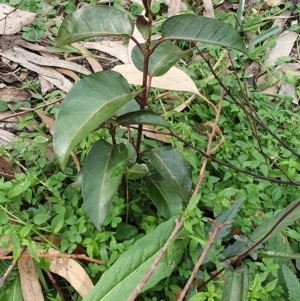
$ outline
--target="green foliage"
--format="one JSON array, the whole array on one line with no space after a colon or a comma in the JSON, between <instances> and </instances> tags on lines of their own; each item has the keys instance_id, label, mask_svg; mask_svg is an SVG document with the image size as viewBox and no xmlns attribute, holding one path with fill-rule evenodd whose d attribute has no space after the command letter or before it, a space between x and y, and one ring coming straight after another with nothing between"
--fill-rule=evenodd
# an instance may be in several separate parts
<instances>
[{"instance_id":1,"label":"green foliage","mask_svg":"<svg viewBox=\"0 0 300 301\"><path fill-rule=\"evenodd\" d=\"M299 156L292 150L300 147L298 116L289 109L290 97L267 95L258 90L269 84L264 83L257 89L250 87L245 67L250 62L243 40L249 40L252 60L264 61L264 49L275 44L277 28L271 28L270 12L263 10L258 14L245 10L242 19L241 3L238 14L216 12L217 19L183 14L164 20L164 8L158 0L150 8L150 1L145 0L148 18L138 16L136 24L144 39L134 47L131 56L134 64L143 74L137 87L127 82L126 76L107 70L83 77L71 90L60 105L51 105L44 111L56 116L54 135L55 159L44 156L52 147L46 126L33 123L36 114L30 113L18 124L19 138L1 151L22 169L11 180L0 179L0 235L9 237L14 247L13 256L17 259L23 246L27 247L33 258L38 262L37 249L54 246L48 239L50 234L60 238L59 251L70 253L83 247L90 258L102 259L103 265L89 263L83 266L96 285L83 300L126 300L139 284L162 250L166 253L153 269L154 273L146 283L136 300L175 300L190 276L194 278L186 300L282 300L295 299L299 282L285 265L291 267L291 259L299 259L299 225L293 222L300 217L298 200ZM52 29L58 34L55 51L74 52L74 48L61 46L93 37L121 36L125 39L133 39L133 15L139 15L140 6L131 5L129 13L118 1L113 1L113 8L98 5L76 9L77 1L51 1L52 8L46 16L54 16L63 11L67 17L63 22L51 22ZM175 64L185 70L203 95L188 102L186 93L152 89L150 83L161 79ZM23 28L23 38L36 42L45 32L53 40L42 21L39 17L30 28ZM59 90L41 96L39 83L27 81L21 88L30 90L33 100L43 102L61 95ZM214 230L208 218L212 218L219 224L231 222L220 228L195 276L191 271L208 244L209 236ZM297 85L298 77L288 71L282 76L271 66L266 71L270 80L273 75L293 85ZM20 295L19 278L8 278L2 297L9 300L12 287ZM41 272L40 275L48 300L60 300L55 291L49 288ZM40 12L42 1L22 1L28 10ZM78 176L73 165L67 162L72 151L82 167ZM225 55L221 47L225 47L233 59L228 65L219 59ZM164 249L165 244L176 226L181 223L183 227ZM12 110L18 110L23 106L35 107L35 103L15 102ZM208 137L214 121L219 125L211 143ZM198 59L196 50L201 50L210 61ZM212 70L223 78L220 82L211 76ZM243 39L231 25L242 28ZM216 149L212 152L205 151L210 143ZM151 42L153 32L162 37ZM221 99L221 115L215 113ZM289 244L283 248L281 234ZM8 248L8 242L1 239L1 246ZM209 164L204 166L204 157L209 155ZM169 139L161 143L158 134ZM1 110L7 110L8 106L1 102ZM159 13L152 24L152 13ZM77 298L69 285L69 294ZM221 132L225 140L220 147ZM36 237L42 237L42 242L37 244ZM278 64L285 62L287 58L281 58ZM212 276L206 271L218 271ZM212 278L224 272L218 280ZM276 15L283 10L274 8ZM196 188L199 180L201 184L200 189ZM285 146L278 137L287 142ZM242 267L233 269L238 263Z\"/></svg>"}]
</instances>

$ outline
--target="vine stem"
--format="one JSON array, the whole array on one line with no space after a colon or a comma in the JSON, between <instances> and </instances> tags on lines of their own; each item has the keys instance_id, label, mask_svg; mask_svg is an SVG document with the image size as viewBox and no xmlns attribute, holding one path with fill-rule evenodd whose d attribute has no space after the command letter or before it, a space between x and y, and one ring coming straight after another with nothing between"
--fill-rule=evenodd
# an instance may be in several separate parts
<instances>
[{"instance_id":1,"label":"vine stem","mask_svg":"<svg viewBox=\"0 0 300 301\"><path fill-rule=\"evenodd\" d=\"M128 297L127 301L134 301L136 298L140 293L142 289L153 273L157 267L162 258L166 252L170 243L175 237L181 228L182 225L184 221L184 217L182 217L178 220L175 220L175 227L174 227L172 232L164 245L160 250L157 256L148 270L129 297Z\"/></svg>"},{"instance_id":2,"label":"vine stem","mask_svg":"<svg viewBox=\"0 0 300 301\"><path fill-rule=\"evenodd\" d=\"M216 114L214 122L210 133L207 133L208 138L208 142L206 150L206 154L210 156L212 152L216 150L221 144L224 140L222 138L220 142L214 149L211 149L213 138L215 134L217 127L218 122L222 106L222 102L224 95L224 89L222 89L220 95L220 100L218 106L218 107L213 106L214 109ZM197 183L193 193L193 196L197 194L200 188L202 182L204 178L204 173L206 169L208 162L209 157L208 159L207 155L204 159L201 169L199 174ZM227 54L226 61L224 71L224 73L226 72L228 64L228 56ZM225 79L225 74L224 74L223 78Z\"/></svg>"},{"instance_id":3,"label":"vine stem","mask_svg":"<svg viewBox=\"0 0 300 301\"><path fill-rule=\"evenodd\" d=\"M186 294L193 280L208 252L210 248L213 243L218 231L223 227L226 225L231 224L228 222L223 223L219 225L213 220L209 219L208 220L213 223L213 232L210 232L209 235L209 239L203 251L194 268L185 286L177 300L178 301L182 301Z\"/></svg>"}]
</instances>

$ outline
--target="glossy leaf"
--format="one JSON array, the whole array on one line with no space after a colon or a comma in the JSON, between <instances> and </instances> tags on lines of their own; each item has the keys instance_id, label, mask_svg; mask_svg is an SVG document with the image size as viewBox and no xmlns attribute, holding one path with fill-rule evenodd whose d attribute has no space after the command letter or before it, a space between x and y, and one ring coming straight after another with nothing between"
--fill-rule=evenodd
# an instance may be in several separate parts
<instances>
[{"instance_id":1,"label":"glossy leaf","mask_svg":"<svg viewBox=\"0 0 300 301\"><path fill-rule=\"evenodd\" d=\"M248 271L244 266L233 271L231 270L226 270L225 275L225 280L221 301L247 301L248 285L249 287Z\"/></svg>"},{"instance_id":2,"label":"glossy leaf","mask_svg":"<svg viewBox=\"0 0 300 301\"><path fill-rule=\"evenodd\" d=\"M116 119L117 124L123 125L142 124L159 126L163 127L170 128L170 125L159 115L152 111L146 110L142 110L144 111L137 111L128 113L121 116Z\"/></svg>"},{"instance_id":3,"label":"glossy leaf","mask_svg":"<svg viewBox=\"0 0 300 301\"><path fill-rule=\"evenodd\" d=\"M93 37L102 36L125 35L130 36L133 31L133 25L131 19L125 12L106 6L87 6L76 11L65 18L60 27L58 33L58 38L54 46L60 46L91 38Z\"/></svg>"},{"instance_id":4,"label":"glossy leaf","mask_svg":"<svg viewBox=\"0 0 300 301\"><path fill-rule=\"evenodd\" d=\"M102 223L105 219L114 197L116 193L123 175L127 160L128 151L124 144L119 144L113 146L104 140L98 140L92 147L87 156L83 170L83 195L85 208L89 217L97 229L100 231Z\"/></svg>"},{"instance_id":5,"label":"glossy leaf","mask_svg":"<svg viewBox=\"0 0 300 301\"><path fill-rule=\"evenodd\" d=\"M163 24L161 30L163 39L182 40L190 41L207 43L228 48L232 48L247 54L247 49L246 49L242 39L239 34L234 28L227 24L219 20L205 17L201 16L191 15L184 14L186 15L177 15L167 19Z\"/></svg>"},{"instance_id":6,"label":"glossy leaf","mask_svg":"<svg viewBox=\"0 0 300 301\"><path fill-rule=\"evenodd\" d=\"M86 137L90 133L110 117L125 104L129 102L139 92L131 93L128 83L122 75L114 71L103 71L88 76L76 83L63 101L60 107L55 124L54 133L54 151L58 159L61 169L65 168L69 155L74 147Z\"/></svg>"},{"instance_id":7,"label":"glossy leaf","mask_svg":"<svg viewBox=\"0 0 300 301\"><path fill-rule=\"evenodd\" d=\"M152 164L168 184L178 195L183 201L188 201L190 194L192 184L191 171L190 167L185 159L181 153L176 149L171 149L167 147L161 147L156 149L152 149L147 155L150 160Z\"/></svg>"},{"instance_id":8,"label":"glossy leaf","mask_svg":"<svg viewBox=\"0 0 300 301\"><path fill-rule=\"evenodd\" d=\"M183 51L177 46L170 41L164 41L158 46L151 55L149 61L148 71L148 75L153 77L157 76L161 76L167 72L173 66L177 63L179 59L192 52L192 50ZM138 46L135 46L132 51L131 56L133 62L137 69L142 72L144 68L144 58L142 53ZM153 41L151 44L152 47L159 42ZM145 48L145 44L140 44L143 49Z\"/></svg>"},{"instance_id":9,"label":"glossy leaf","mask_svg":"<svg viewBox=\"0 0 300 301\"><path fill-rule=\"evenodd\" d=\"M180 213L182 210L182 202L181 198L180 198L163 178L157 174L146 178L146 186L147 192L152 201L162 216L166 218L170 218L175 215Z\"/></svg>"},{"instance_id":10,"label":"glossy leaf","mask_svg":"<svg viewBox=\"0 0 300 301\"><path fill-rule=\"evenodd\" d=\"M126 301L129 296L135 288L149 268L155 259L159 251L165 243L173 229L175 224L175 218L173 218L161 224L153 231L134 243L132 247L122 254L118 259L101 277L99 281L96 285L83 299L83 301ZM183 241L176 241L176 248L174 246L163 259L160 263L148 282L153 286L159 281L165 277L169 276L181 258L184 250ZM150 288L149 284L148 284L146 288Z\"/></svg>"},{"instance_id":11,"label":"glossy leaf","mask_svg":"<svg viewBox=\"0 0 300 301\"><path fill-rule=\"evenodd\" d=\"M137 103L135 99L133 99L127 103L120 108L117 112L115 112L114 116L118 117L122 115L126 114L130 112L138 111L140 107L138 103Z\"/></svg>"},{"instance_id":12,"label":"glossy leaf","mask_svg":"<svg viewBox=\"0 0 300 301\"><path fill-rule=\"evenodd\" d=\"M137 158L137 153L135 148L131 142L127 139L122 138L118 137L115 137L117 145L118 144L124 143L127 148L128 152L128 159L127 157L128 164L126 164L130 166L135 163ZM109 138L105 140L111 143L111 138Z\"/></svg>"},{"instance_id":13,"label":"glossy leaf","mask_svg":"<svg viewBox=\"0 0 300 301\"><path fill-rule=\"evenodd\" d=\"M148 173L149 172L148 168L146 164L141 164L135 163L134 165L129 168L128 169L126 173L126 178L131 180L144 178Z\"/></svg>"},{"instance_id":14,"label":"glossy leaf","mask_svg":"<svg viewBox=\"0 0 300 301\"><path fill-rule=\"evenodd\" d=\"M272 237L290 225L295 221L300 218L300 201L299 201L292 203L287 207L268 220L262 223L255 229L250 237L251 241L256 242L263 238L276 224L290 209L292 207L298 204L298 206L281 221L275 228L272 232L266 239L268 239Z\"/></svg>"}]
</instances>

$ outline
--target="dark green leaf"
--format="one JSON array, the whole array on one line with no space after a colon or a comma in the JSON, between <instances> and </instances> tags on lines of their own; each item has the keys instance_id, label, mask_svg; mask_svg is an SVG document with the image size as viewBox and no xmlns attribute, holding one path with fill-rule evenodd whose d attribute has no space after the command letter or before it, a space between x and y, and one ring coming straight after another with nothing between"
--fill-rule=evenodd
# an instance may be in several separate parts
<instances>
[{"instance_id":1,"label":"dark green leaf","mask_svg":"<svg viewBox=\"0 0 300 301\"><path fill-rule=\"evenodd\" d=\"M244 266L233 271L231 270L226 270L225 273L225 280L221 301L247 301L248 285L249 287L248 271Z\"/></svg>"},{"instance_id":2,"label":"dark green leaf","mask_svg":"<svg viewBox=\"0 0 300 301\"><path fill-rule=\"evenodd\" d=\"M127 161L127 156L128 152L126 146L122 144L112 146L104 140L98 140L92 147L86 159L83 171L83 189L82 187L85 207L88 215L95 226L99 231L107 214L120 183Z\"/></svg>"},{"instance_id":3,"label":"dark green leaf","mask_svg":"<svg viewBox=\"0 0 300 301\"><path fill-rule=\"evenodd\" d=\"M128 113L118 117L116 120L117 124L123 125L140 124L152 125L170 128L170 125L159 115L153 112L153 111L146 110L144 111L137 111Z\"/></svg>"},{"instance_id":4,"label":"dark green leaf","mask_svg":"<svg viewBox=\"0 0 300 301\"><path fill-rule=\"evenodd\" d=\"M190 194L192 184L191 171L190 167L187 162L183 156L179 151L175 149L171 149L167 147L161 147L156 149L152 149L147 155L153 165L160 174L166 181L170 186L178 195L183 201L188 201Z\"/></svg>"},{"instance_id":5,"label":"dark green leaf","mask_svg":"<svg viewBox=\"0 0 300 301\"><path fill-rule=\"evenodd\" d=\"M156 174L146 179L146 186L147 192L152 201L162 216L166 218L170 218L175 215L180 213L182 210L182 201L180 197L176 193L169 185L167 181L163 180L160 176Z\"/></svg>"},{"instance_id":6,"label":"dark green leaf","mask_svg":"<svg viewBox=\"0 0 300 301\"><path fill-rule=\"evenodd\" d=\"M139 31L143 37L145 41L147 40L151 32L151 22L148 22L143 15L139 15L136 21L136 25Z\"/></svg>"},{"instance_id":7,"label":"dark green leaf","mask_svg":"<svg viewBox=\"0 0 300 301\"><path fill-rule=\"evenodd\" d=\"M54 46L60 46L82 40L98 36L102 36L125 35L130 36L133 31L133 25L129 16L125 13L117 9L106 6L87 6L76 11L67 17L60 26L58 33L58 38Z\"/></svg>"},{"instance_id":8,"label":"dark green leaf","mask_svg":"<svg viewBox=\"0 0 300 301\"><path fill-rule=\"evenodd\" d=\"M275 228L272 232L266 239L268 239L272 237L290 225L295 221L300 218L300 201L295 202L291 204L287 207L268 220L262 223L255 229L250 238L254 243L258 241L266 235L277 223L290 209L292 207L296 205L297 207L282 220Z\"/></svg>"},{"instance_id":9,"label":"dark green leaf","mask_svg":"<svg viewBox=\"0 0 300 301\"><path fill-rule=\"evenodd\" d=\"M132 143L127 139L116 137L116 143L118 144L123 143L127 147L128 153L128 159L127 157L128 165L130 166L134 163L136 162L137 156L136 150ZM111 142L111 138L110 138L106 140L109 142Z\"/></svg>"},{"instance_id":10,"label":"dark green leaf","mask_svg":"<svg viewBox=\"0 0 300 301\"><path fill-rule=\"evenodd\" d=\"M128 169L126 173L126 178L131 180L144 178L148 173L149 172L148 168L146 164L141 164L135 163L134 165L129 168Z\"/></svg>"},{"instance_id":11,"label":"dark green leaf","mask_svg":"<svg viewBox=\"0 0 300 301\"><path fill-rule=\"evenodd\" d=\"M139 92L131 93L129 86L125 78L117 72L111 71L102 71L97 73L87 76L75 84L60 106L55 124L54 133L54 151L63 170L65 168L69 155L74 147L90 133L110 117L126 103L130 101Z\"/></svg>"},{"instance_id":12,"label":"dark green leaf","mask_svg":"<svg viewBox=\"0 0 300 301\"><path fill-rule=\"evenodd\" d=\"M130 112L138 111L140 107L139 106L135 99L133 99L127 103L120 108L117 112L115 112L114 116L118 117L119 116L126 114Z\"/></svg>"},{"instance_id":13,"label":"dark green leaf","mask_svg":"<svg viewBox=\"0 0 300 301\"><path fill-rule=\"evenodd\" d=\"M223 227L219 230L217 234L217 238L223 238L229 233L229 229L232 227L232 223L234 220L238 212L240 207L246 198L244 197L243 197L238 200L229 208L223 211L216 219L217 224L219 224L219 225L225 222L230 222L230 224ZM210 228L209 232L213 231L212 230L212 228Z\"/></svg>"},{"instance_id":14,"label":"dark green leaf","mask_svg":"<svg viewBox=\"0 0 300 301\"><path fill-rule=\"evenodd\" d=\"M182 51L179 47L175 45L170 41L165 41L158 45L151 55L149 60L148 75L153 77L156 76L161 76L167 72L178 60L188 54L192 53L192 50ZM144 58L142 53L138 46L135 46L132 51L131 56L133 62L137 69L142 72L144 68ZM154 41L151 44L151 48L158 43L158 41ZM141 44L141 48L145 49L145 44Z\"/></svg>"},{"instance_id":15,"label":"dark green leaf","mask_svg":"<svg viewBox=\"0 0 300 301\"><path fill-rule=\"evenodd\" d=\"M129 296L145 274L155 259L159 251L165 243L173 229L175 225L175 218L173 218L159 225L154 231L140 239L128 250L120 256L113 266L102 275L99 281L96 285L83 299L83 301L126 301ZM184 250L183 245L184 247L183 241L176 241L177 244L171 250L163 259L160 263L149 281L152 286L164 277L169 276L181 258Z\"/></svg>"},{"instance_id":16,"label":"dark green leaf","mask_svg":"<svg viewBox=\"0 0 300 301\"><path fill-rule=\"evenodd\" d=\"M229 25L221 21L201 16L191 15L177 15L167 19L163 24L161 30L163 39L182 40L207 43L228 48L232 48L247 54L247 50L244 45L243 41L237 31Z\"/></svg>"},{"instance_id":17,"label":"dark green leaf","mask_svg":"<svg viewBox=\"0 0 300 301\"><path fill-rule=\"evenodd\" d=\"M129 240L137 236L138 235L138 231L133 225L122 223L121 222L118 226L118 227L115 234L114 235L115 239L120 241Z\"/></svg>"}]
</instances>

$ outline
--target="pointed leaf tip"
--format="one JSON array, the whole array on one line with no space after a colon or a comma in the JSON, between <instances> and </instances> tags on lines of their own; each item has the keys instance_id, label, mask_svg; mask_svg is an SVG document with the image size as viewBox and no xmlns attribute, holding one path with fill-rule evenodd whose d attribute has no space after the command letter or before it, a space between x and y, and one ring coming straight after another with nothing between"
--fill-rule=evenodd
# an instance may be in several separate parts
<instances>
[{"instance_id":1,"label":"pointed leaf tip","mask_svg":"<svg viewBox=\"0 0 300 301\"><path fill-rule=\"evenodd\" d=\"M96 228L100 231L103 223L106 217L123 175L127 161L128 151L124 144L112 145L104 140L98 140L92 147L86 159L83 171L82 188L85 207L88 215Z\"/></svg>"},{"instance_id":2,"label":"pointed leaf tip","mask_svg":"<svg viewBox=\"0 0 300 301\"><path fill-rule=\"evenodd\" d=\"M84 139L89 134L121 108L125 104L134 98L140 91L132 93L126 79L121 75L114 71L103 71L87 76L75 84L60 106L58 114L55 123L53 145L55 154L62 169L66 166L69 155L74 147Z\"/></svg>"},{"instance_id":3,"label":"pointed leaf tip","mask_svg":"<svg viewBox=\"0 0 300 301\"><path fill-rule=\"evenodd\" d=\"M165 21L162 26L161 30L163 39L183 40L208 43L228 48L232 48L242 52L248 54L247 50L240 35L234 28L227 24L219 20L205 17L201 16L191 15L177 15L170 18Z\"/></svg>"}]
</instances>

